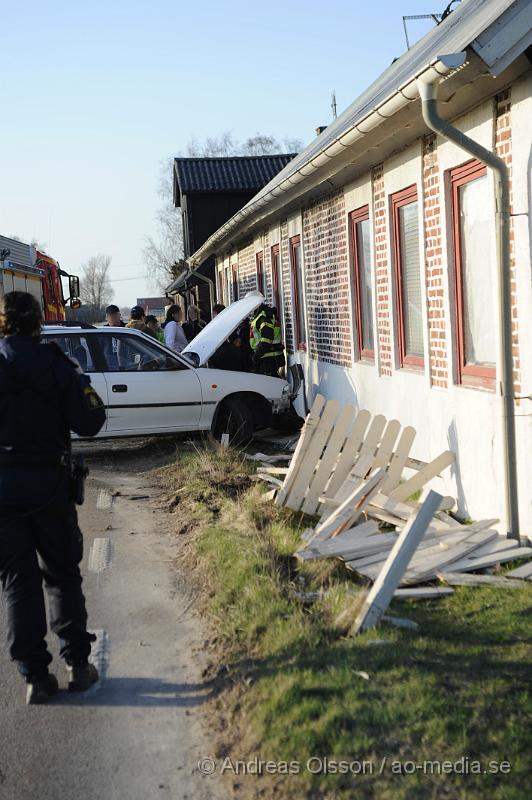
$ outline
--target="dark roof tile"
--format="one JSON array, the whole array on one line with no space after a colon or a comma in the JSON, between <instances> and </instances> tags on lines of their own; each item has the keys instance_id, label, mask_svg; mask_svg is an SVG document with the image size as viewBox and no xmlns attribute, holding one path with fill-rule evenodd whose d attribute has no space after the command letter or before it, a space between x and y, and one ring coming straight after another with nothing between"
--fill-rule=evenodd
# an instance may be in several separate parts
<instances>
[{"instance_id":1,"label":"dark roof tile","mask_svg":"<svg viewBox=\"0 0 532 800\"><path fill-rule=\"evenodd\" d=\"M191 193L237 191L258 191L270 181L294 158L295 154L270 155L249 157L190 158L174 158L174 181L176 191L175 196L176 204L180 203L180 195Z\"/></svg>"}]
</instances>

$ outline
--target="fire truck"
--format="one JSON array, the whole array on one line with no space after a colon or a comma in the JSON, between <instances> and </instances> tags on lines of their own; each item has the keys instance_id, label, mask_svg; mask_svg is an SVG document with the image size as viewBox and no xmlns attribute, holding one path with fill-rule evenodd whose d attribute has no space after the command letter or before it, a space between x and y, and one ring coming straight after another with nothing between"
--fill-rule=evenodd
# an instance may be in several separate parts
<instances>
[{"instance_id":1,"label":"fire truck","mask_svg":"<svg viewBox=\"0 0 532 800\"><path fill-rule=\"evenodd\" d=\"M15 290L25 291L34 295L41 304L45 321L63 321L66 317L65 309L67 305L75 309L81 306L79 298L79 278L64 271L55 260L46 254L39 251L32 245L0 235L0 295ZM69 296L65 299L62 278L68 279Z\"/></svg>"}]
</instances>

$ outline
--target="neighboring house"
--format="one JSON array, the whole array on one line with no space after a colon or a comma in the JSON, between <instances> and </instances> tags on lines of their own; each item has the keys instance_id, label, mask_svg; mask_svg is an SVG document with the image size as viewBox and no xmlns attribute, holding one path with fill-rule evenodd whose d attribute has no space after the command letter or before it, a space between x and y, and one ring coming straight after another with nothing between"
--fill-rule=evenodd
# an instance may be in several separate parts
<instances>
[{"instance_id":1,"label":"neighboring house","mask_svg":"<svg viewBox=\"0 0 532 800\"><path fill-rule=\"evenodd\" d=\"M215 256L218 281L218 299L227 303L257 286L281 312L289 360L303 365L309 402L317 391L413 426L418 430L414 455L427 461L449 447L457 454L457 465L436 485L458 498L460 511L476 518L504 515L504 468L499 384L495 203L494 174L456 145L429 130L423 121L416 78L448 73L439 56L467 50L467 63L441 81L439 109L459 129L499 155L512 170L511 254L514 389L517 397L532 395L532 300L530 203L531 199L532 97L532 2L528 0L465 0L444 20L386 70L349 108L188 259L192 268ZM532 534L532 402L527 399L515 401L521 530Z\"/></svg>"},{"instance_id":2,"label":"neighboring house","mask_svg":"<svg viewBox=\"0 0 532 800\"><path fill-rule=\"evenodd\" d=\"M294 158L296 154L277 154L249 157L179 158L174 159L174 205L182 210L185 259L198 250L213 233L244 206L261 189L269 182ZM210 304L215 298L215 260L210 254L204 261L196 263L194 273L185 269L166 290L169 295L179 292L194 291L190 299L199 302L206 314L210 316Z\"/></svg>"},{"instance_id":3,"label":"neighboring house","mask_svg":"<svg viewBox=\"0 0 532 800\"><path fill-rule=\"evenodd\" d=\"M136 304L141 306L144 308L146 315L151 314L156 316L160 321L164 319L165 315L165 310L171 302L166 296L160 297L137 298Z\"/></svg>"}]
</instances>

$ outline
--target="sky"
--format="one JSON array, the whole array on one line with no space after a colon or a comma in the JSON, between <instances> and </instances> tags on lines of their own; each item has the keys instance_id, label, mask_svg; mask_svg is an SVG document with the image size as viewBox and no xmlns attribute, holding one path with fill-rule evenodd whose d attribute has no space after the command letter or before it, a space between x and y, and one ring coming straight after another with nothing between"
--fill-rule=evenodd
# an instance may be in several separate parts
<instances>
[{"instance_id":1,"label":"sky","mask_svg":"<svg viewBox=\"0 0 532 800\"><path fill-rule=\"evenodd\" d=\"M301 139L306 145L315 137L315 127L331 122L331 92L335 89L339 114L406 48L402 16L443 11L447 0L328 0L272 0L260 3L241 0L182 2L178 0L94 0L84 4L53 0L27 0L23 3L3 3L0 79L0 234L41 242L64 269L78 274L86 259L101 252L112 256L111 275L115 303L130 307L138 297L160 293L148 279L142 253L147 235L155 236L160 163L171 155L186 151L187 142L230 131L239 142L257 133ZM428 30L429 22L409 22L411 42Z\"/></svg>"}]
</instances>

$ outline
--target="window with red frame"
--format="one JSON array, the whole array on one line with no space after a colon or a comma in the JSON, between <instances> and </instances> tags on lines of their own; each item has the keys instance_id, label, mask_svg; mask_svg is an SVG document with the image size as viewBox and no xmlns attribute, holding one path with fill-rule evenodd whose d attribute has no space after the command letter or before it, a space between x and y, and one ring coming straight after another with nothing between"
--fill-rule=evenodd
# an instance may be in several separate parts
<instances>
[{"instance_id":1,"label":"window with red frame","mask_svg":"<svg viewBox=\"0 0 532 800\"><path fill-rule=\"evenodd\" d=\"M422 300L422 290L420 269L419 210L416 186L411 186L391 196L391 206L395 279L395 294L397 326L400 365L422 368L424 364Z\"/></svg>"},{"instance_id":2,"label":"window with red frame","mask_svg":"<svg viewBox=\"0 0 532 800\"><path fill-rule=\"evenodd\" d=\"M271 269L272 291L272 298L273 306L276 308L279 319L281 315L281 298L280 285L281 281L280 276L280 249L278 244L271 247Z\"/></svg>"},{"instance_id":3,"label":"window with red frame","mask_svg":"<svg viewBox=\"0 0 532 800\"><path fill-rule=\"evenodd\" d=\"M292 283L292 293L294 324L294 341L296 350L306 350L306 328L304 302L303 287L303 278L301 254L301 243L300 236L295 236L290 239L290 260Z\"/></svg>"},{"instance_id":4,"label":"window with red frame","mask_svg":"<svg viewBox=\"0 0 532 800\"><path fill-rule=\"evenodd\" d=\"M494 261L495 253L494 224L489 195L488 177L486 167L475 159L451 171L451 183L455 281L456 337L458 372L458 379L460 383L494 388L497 345L494 279Z\"/></svg>"},{"instance_id":5,"label":"window with red frame","mask_svg":"<svg viewBox=\"0 0 532 800\"><path fill-rule=\"evenodd\" d=\"M264 274L263 255L263 251L256 254L256 275L257 287L258 291L264 294L265 289Z\"/></svg>"},{"instance_id":6,"label":"window with red frame","mask_svg":"<svg viewBox=\"0 0 532 800\"><path fill-rule=\"evenodd\" d=\"M370 242L371 236L369 216L369 206L367 205L354 211L350 215L351 237L351 250L354 292L355 334L358 346L358 354L360 359L374 360L374 334L372 304L372 288L371 247Z\"/></svg>"},{"instance_id":7,"label":"window with red frame","mask_svg":"<svg viewBox=\"0 0 532 800\"><path fill-rule=\"evenodd\" d=\"M239 299L239 294L238 271L238 265L232 265L232 301L234 302Z\"/></svg>"}]
</instances>

